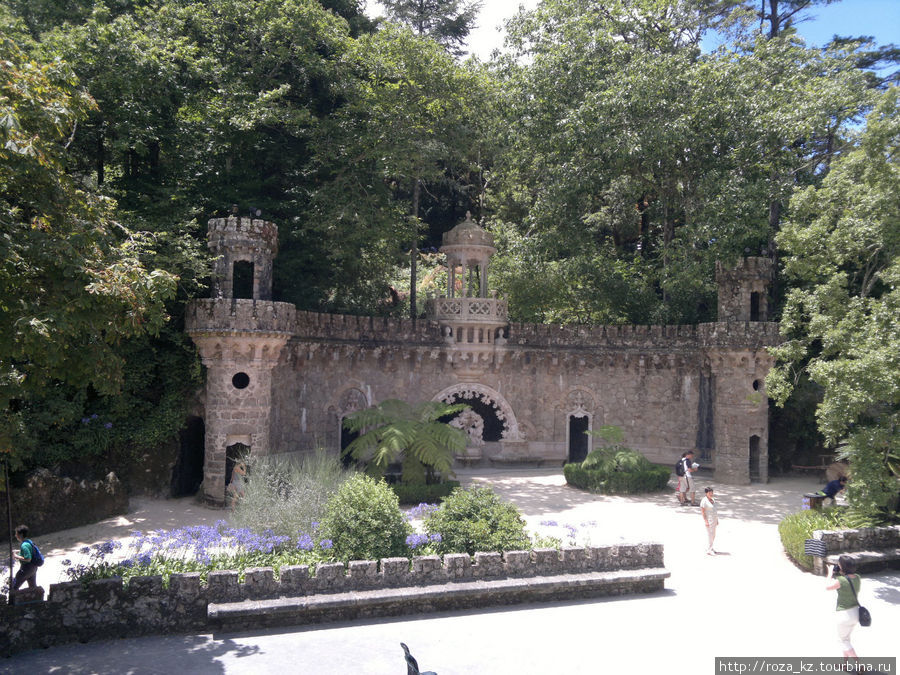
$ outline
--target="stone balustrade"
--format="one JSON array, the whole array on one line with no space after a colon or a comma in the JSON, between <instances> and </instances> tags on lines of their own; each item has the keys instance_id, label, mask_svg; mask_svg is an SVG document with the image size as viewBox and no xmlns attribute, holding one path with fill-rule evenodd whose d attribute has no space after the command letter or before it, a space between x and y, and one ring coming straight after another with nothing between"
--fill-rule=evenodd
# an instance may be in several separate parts
<instances>
[{"instance_id":1,"label":"stone balustrade","mask_svg":"<svg viewBox=\"0 0 900 675\"><path fill-rule=\"evenodd\" d=\"M508 300L499 298L467 297L440 297L427 299L426 308L428 316L434 320L441 322L458 322L472 324L486 323L491 324L505 324L508 320Z\"/></svg>"}]
</instances>

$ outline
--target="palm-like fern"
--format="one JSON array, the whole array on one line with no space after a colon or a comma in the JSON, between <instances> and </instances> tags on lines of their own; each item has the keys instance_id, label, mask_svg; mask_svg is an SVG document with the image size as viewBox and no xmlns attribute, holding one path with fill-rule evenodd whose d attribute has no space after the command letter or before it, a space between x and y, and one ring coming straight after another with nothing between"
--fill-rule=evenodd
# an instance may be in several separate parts
<instances>
[{"instance_id":1,"label":"palm-like fern","mask_svg":"<svg viewBox=\"0 0 900 675\"><path fill-rule=\"evenodd\" d=\"M399 460L402 464L402 478L404 482L423 483L435 473L446 475L452 474L451 468L454 454L461 453L467 445L467 433L439 420L445 417L454 415L469 407L464 404L449 404L433 401L424 402L414 406L399 399L388 399L377 405L348 415L343 424L350 432L360 432L359 436L344 449L344 454L367 463L368 472L382 475L390 464Z\"/></svg>"}]
</instances>

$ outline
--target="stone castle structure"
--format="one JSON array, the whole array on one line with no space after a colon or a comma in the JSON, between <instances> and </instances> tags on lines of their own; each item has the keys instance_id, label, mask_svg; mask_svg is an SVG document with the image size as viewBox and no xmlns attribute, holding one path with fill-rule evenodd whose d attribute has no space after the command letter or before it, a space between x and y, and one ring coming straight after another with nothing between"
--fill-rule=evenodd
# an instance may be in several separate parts
<instances>
[{"instance_id":1,"label":"stone castle structure","mask_svg":"<svg viewBox=\"0 0 900 675\"><path fill-rule=\"evenodd\" d=\"M778 341L778 323L768 322L766 297L773 264L766 258L746 258L735 270L717 266L718 322L695 325L564 326L509 323L507 301L488 289L488 268L495 250L492 235L468 218L444 235L442 248L449 270L446 294L427 300L427 321L300 312L291 304L271 301L272 268L277 249L277 229L271 222L233 217L209 220L209 246L216 257L214 297L191 302L186 325L206 367L204 494L211 503L224 502L228 448L241 444L257 455L308 452L320 447L337 453L352 440L341 424L346 415L393 397L415 403L427 400L468 403L472 408L454 420L472 439L461 463L580 462L598 440L584 432L615 424L623 430L625 443L656 463L671 465L688 449L697 449L700 464L714 471L716 481L738 484L768 480L768 404L763 381L774 360L765 349Z\"/></svg>"}]
</instances>

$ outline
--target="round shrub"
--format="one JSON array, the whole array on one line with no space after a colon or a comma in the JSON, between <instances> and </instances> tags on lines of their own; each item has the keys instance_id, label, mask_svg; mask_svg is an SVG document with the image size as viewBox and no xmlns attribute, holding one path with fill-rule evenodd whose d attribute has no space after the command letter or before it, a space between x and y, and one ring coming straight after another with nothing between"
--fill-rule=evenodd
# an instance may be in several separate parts
<instances>
[{"instance_id":1,"label":"round shrub","mask_svg":"<svg viewBox=\"0 0 900 675\"><path fill-rule=\"evenodd\" d=\"M441 534L441 541L437 548L439 553L466 552L471 555L477 552L500 552L508 550L526 550L530 548L530 540L525 530L525 522L514 505L504 501L486 486L457 490L444 500L440 508L425 518L424 527L429 534Z\"/></svg>"},{"instance_id":2,"label":"round shrub","mask_svg":"<svg viewBox=\"0 0 900 675\"><path fill-rule=\"evenodd\" d=\"M404 556L407 552L405 540L412 530L400 509L397 496L384 481L377 481L363 474L355 474L344 483L329 501L318 533L321 537L332 541L334 558L338 560L377 560L381 558Z\"/></svg>"}]
</instances>

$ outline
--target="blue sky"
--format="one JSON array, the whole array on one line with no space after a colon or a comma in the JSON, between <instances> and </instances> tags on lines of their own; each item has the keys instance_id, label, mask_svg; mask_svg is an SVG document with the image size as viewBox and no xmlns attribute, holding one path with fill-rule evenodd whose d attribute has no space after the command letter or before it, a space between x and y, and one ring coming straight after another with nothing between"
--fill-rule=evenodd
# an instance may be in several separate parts
<instances>
[{"instance_id":1,"label":"blue sky","mask_svg":"<svg viewBox=\"0 0 900 675\"><path fill-rule=\"evenodd\" d=\"M822 46L836 33L842 35L873 35L879 44L900 43L900 0L841 0L833 4L816 8L805 13L810 19L799 24L798 31L807 41L810 46ZM479 26L471 33L469 43L470 51L487 60L492 50L502 46L503 34L498 28L501 23L515 14L520 5L532 8L538 4L538 0L484 0L479 19ZM382 11L376 0L367 0L367 14L378 15Z\"/></svg>"}]
</instances>

